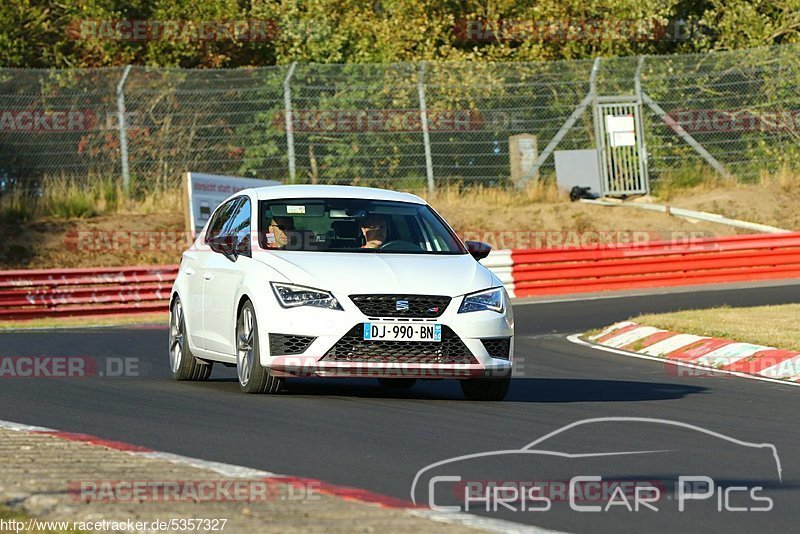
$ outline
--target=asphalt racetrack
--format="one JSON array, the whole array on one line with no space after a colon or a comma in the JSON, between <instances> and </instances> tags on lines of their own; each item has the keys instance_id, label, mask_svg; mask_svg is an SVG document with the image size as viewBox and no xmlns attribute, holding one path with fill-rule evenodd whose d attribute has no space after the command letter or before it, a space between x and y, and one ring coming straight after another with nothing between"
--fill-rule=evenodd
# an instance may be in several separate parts
<instances>
[{"instance_id":1,"label":"asphalt racetrack","mask_svg":"<svg viewBox=\"0 0 800 534\"><path fill-rule=\"evenodd\" d=\"M234 369L216 366L210 381L201 383L173 382L169 376L166 328L118 328L0 333L0 356L86 356L99 361L136 361L136 377L10 378L0 381L0 419L95 435L164 451L366 489L407 500L416 474L430 464L473 453L516 450L571 423L593 418L625 417L662 419L666 422L621 420L586 423L556 434L535 447L570 454L502 454L452 462L421 473L414 495L425 503L431 475L459 476L463 482L511 481L537 481L551 488L548 510L523 509L521 503L488 511L477 502L471 512L556 530L582 532L686 531L723 532L782 531L794 529L800 520L800 387L725 376L683 376L668 365L605 352L570 343L565 336L641 313L723 305L738 306L800 302L800 284L563 302L521 304L515 307L517 372L505 403L466 402L453 381L421 381L411 390L389 391L372 380L338 379L294 379L280 396L239 394ZM635 511L620 503L596 512L572 510L568 499L555 490L576 476L600 476L604 482L634 482L661 488L661 498ZM680 476L709 477L694 487L708 498L680 501L673 484ZM452 504L459 488L435 484L434 502ZM574 506L607 505L587 492ZM776 454L748 444L774 444Z\"/></svg>"}]
</instances>

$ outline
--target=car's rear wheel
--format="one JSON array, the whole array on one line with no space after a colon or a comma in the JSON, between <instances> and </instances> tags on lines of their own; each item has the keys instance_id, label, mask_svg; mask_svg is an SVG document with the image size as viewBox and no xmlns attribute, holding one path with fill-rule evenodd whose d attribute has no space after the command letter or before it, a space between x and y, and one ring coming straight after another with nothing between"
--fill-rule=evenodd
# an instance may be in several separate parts
<instances>
[{"instance_id":1,"label":"car's rear wheel","mask_svg":"<svg viewBox=\"0 0 800 534\"><path fill-rule=\"evenodd\" d=\"M378 378L380 385L384 387L398 389L405 389L410 388L414 386L417 380L416 378Z\"/></svg>"},{"instance_id":2,"label":"car's rear wheel","mask_svg":"<svg viewBox=\"0 0 800 534\"><path fill-rule=\"evenodd\" d=\"M484 378L478 379L465 379L460 381L461 388L464 395L468 400L477 401L499 401L504 399L509 389L511 379L510 377L499 379L488 379Z\"/></svg>"},{"instance_id":3,"label":"car's rear wheel","mask_svg":"<svg viewBox=\"0 0 800 534\"><path fill-rule=\"evenodd\" d=\"M193 356L190 349L182 304L180 298L176 297L172 304L170 311L169 340L169 349L170 363L173 379L180 380L202 381L208 379L212 370L213 362L201 362Z\"/></svg>"},{"instance_id":4,"label":"car's rear wheel","mask_svg":"<svg viewBox=\"0 0 800 534\"><path fill-rule=\"evenodd\" d=\"M236 325L237 361L237 368L240 390L245 393L277 393L282 387L284 380L270 374L268 370L261 365L260 358L260 349L257 322L254 307L250 301L246 301L240 310Z\"/></svg>"}]
</instances>

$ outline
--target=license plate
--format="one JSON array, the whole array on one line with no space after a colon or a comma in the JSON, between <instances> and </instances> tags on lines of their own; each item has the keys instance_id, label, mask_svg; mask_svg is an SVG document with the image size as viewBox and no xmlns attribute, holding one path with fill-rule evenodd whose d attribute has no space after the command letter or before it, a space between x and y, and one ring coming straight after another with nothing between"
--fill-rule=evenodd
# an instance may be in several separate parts
<instances>
[{"instance_id":1,"label":"license plate","mask_svg":"<svg viewBox=\"0 0 800 534\"><path fill-rule=\"evenodd\" d=\"M373 322L371 323L364 323L363 334L363 340L404 341L441 342L441 324L421 324L391 323Z\"/></svg>"}]
</instances>

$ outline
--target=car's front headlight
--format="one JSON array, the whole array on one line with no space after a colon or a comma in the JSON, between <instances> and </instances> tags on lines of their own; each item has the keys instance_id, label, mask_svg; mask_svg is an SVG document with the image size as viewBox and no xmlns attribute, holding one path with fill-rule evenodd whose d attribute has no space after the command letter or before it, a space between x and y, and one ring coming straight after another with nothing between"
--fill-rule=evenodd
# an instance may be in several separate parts
<instances>
[{"instance_id":1,"label":"car's front headlight","mask_svg":"<svg viewBox=\"0 0 800 534\"><path fill-rule=\"evenodd\" d=\"M302 306L310 306L336 310L343 310L337 299L328 291L302 286L291 284L272 282L271 285L279 303L286 308L292 308Z\"/></svg>"},{"instance_id":2,"label":"car's front headlight","mask_svg":"<svg viewBox=\"0 0 800 534\"><path fill-rule=\"evenodd\" d=\"M457 313L463 313L488 310L500 313L504 313L504 304L503 287L498 287L471 294L465 296Z\"/></svg>"}]
</instances>

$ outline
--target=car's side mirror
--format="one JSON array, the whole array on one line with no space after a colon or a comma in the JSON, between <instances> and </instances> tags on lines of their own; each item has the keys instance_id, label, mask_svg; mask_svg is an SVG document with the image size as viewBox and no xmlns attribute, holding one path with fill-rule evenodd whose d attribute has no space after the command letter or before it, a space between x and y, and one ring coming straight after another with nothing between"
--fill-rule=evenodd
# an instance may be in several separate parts
<instances>
[{"instance_id":1,"label":"car's side mirror","mask_svg":"<svg viewBox=\"0 0 800 534\"><path fill-rule=\"evenodd\" d=\"M488 256L492 249L490 245L486 243L477 241L466 241L465 244L469 253L477 260L485 259Z\"/></svg>"},{"instance_id":2,"label":"car's side mirror","mask_svg":"<svg viewBox=\"0 0 800 534\"><path fill-rule=\"evenodd\" d=\"M231 261L235 261L238 257L237 248L237 236L233 235L219 235L208 240L208 244L212 251L222 254Z\"/></svg>"}]
</instances>

